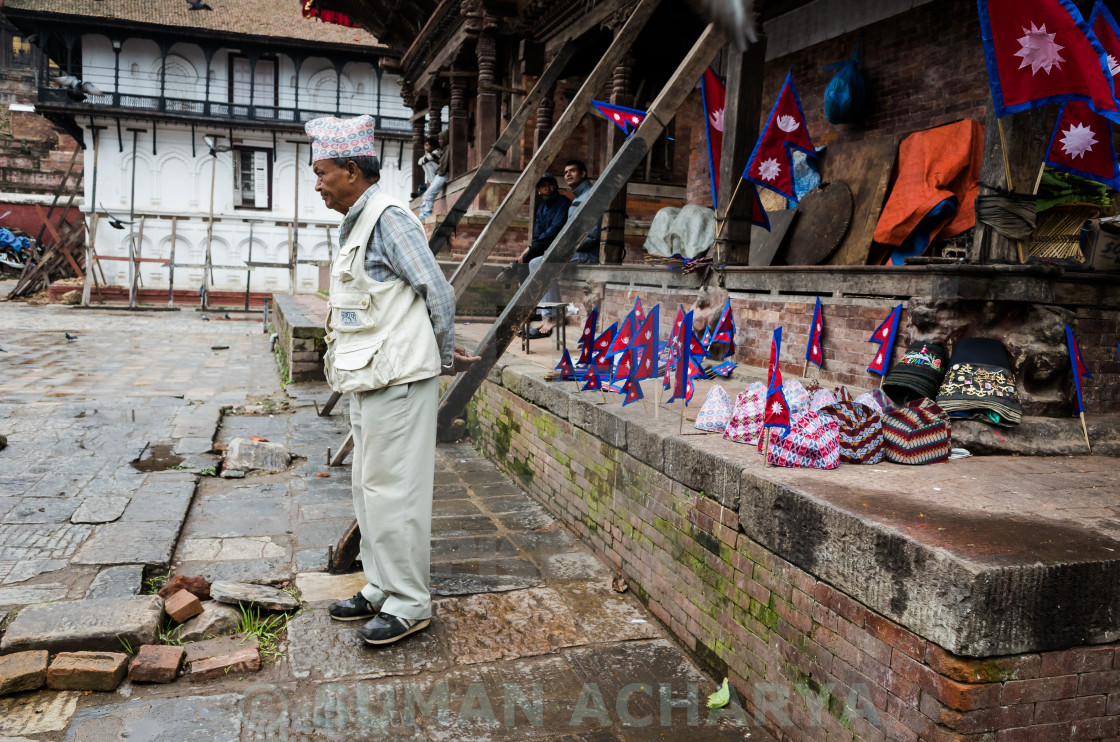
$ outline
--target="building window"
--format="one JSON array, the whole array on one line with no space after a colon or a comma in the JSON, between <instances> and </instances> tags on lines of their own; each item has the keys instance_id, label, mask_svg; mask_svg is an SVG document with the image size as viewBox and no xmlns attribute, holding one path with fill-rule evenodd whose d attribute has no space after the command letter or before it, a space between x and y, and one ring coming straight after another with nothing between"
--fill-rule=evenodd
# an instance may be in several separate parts
<instances>
[{"instance_id":1,"label":"building window","mask_svg":"<svg viewBox=\"0 0 1120 742\"><path fill-rule=\"evenodd\" d=\"M271 206L272 158L270 150L251 148L236 148L232 150L234 169L234 208L269 210Z\"/></svg>"},{"instance_id":2,"label":"building window","mask_svg":"<svg viewBox=\"0 0 1120 742\"><path fill-rule=\"evenodd\" d=\"M258 57L254 68L248 57L230 54L229 99L232 104L241 105L278 106L278 90L277 59L273 57Z\"/></svg>"}]
</instances>

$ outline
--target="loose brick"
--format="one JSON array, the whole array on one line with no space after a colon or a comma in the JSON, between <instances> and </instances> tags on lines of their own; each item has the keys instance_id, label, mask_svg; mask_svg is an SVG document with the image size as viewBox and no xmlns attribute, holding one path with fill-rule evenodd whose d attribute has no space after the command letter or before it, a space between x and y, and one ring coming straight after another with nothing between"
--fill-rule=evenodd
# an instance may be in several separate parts
<instances>
[{"instance_id":1,"label":"loose brick","mask_svg":"<svg viewBox=\"0 0 1120 742\"><path fill-rule=\"evenodd\" d=\"M186 649L181 646L159 645L143 645L130 665L128 675L130 680L134 682L169 683L175 680Z\"/></svg>"},{"instance_id":2,"label":"loose brick","mask_svg":"<svg viewBox=\"0 0 1120 742\"><path fill-rule=\"evenodd\" d=\"M47 670L47 687L55 690L104 691L114 691L123 679L127 671L129 656L123 653L105 652L64 652L58 654Z\"/></svg>"},{"instance_id":3,"label":"loose brick","mask_svg":"<svg viewBox=\"0 0 1120 742\"><path fill-rule=\"evenodd\" d=\"M172 595L165 601L165 610L169 617L177 623L182 623L202 612L203 608L198 597L186 590L180 590Z\"/></svg>"},{"instance_id":4,"label":"loose brick","mask_svg":"<svg viewBox=\"0 0 1120 742\"><path fill-rule=\"evenodd\" d=\"M31 690L36 690L44 686L46 682L49 654L46 650L33 650L4 655L0 656L0 696Z\"/></svg>"},{"instance_id":5,"label":"loose brick","mask_svg":"<svg viewBox=\"0 0 1120 742\"><path fill-rule=\"evenodd\" d=\"M255 647L247 647L231 653L197 661L191 664L188 673L190 679L196 681L207 680L245 672L257 672L260 668L260 657L259 650Z\"/></svg>"}]
</instances>

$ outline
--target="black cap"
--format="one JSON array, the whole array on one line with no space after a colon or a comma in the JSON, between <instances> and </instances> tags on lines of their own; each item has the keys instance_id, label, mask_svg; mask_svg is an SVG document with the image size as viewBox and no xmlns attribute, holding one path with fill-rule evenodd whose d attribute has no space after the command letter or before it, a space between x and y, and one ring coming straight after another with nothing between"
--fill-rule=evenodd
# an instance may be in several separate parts
<instances>
[{"instance_id":1,"label":"black cap","mask_svg":"<svg viewBox=\"0 0 1120 742\"><path fill-rule=\"evenodd\" d=\"M547 172L541 176L536 185L538 188L542 185L549 183L556 186L558 182L555 176Z\"/></svg>"}]
</instances>

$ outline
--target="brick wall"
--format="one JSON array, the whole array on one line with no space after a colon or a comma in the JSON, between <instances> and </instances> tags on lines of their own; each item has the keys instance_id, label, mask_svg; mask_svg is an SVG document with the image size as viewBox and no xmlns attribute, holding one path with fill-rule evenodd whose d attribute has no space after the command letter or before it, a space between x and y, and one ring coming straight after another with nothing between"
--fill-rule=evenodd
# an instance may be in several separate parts
<instances>
[{"instance_id":1,"label":"brick wall","mask_svg":"<svg viewBox=\"0 0 1120 742\"><path fill-rule=\"evenodd\" d=\"M54 192L66 171L73 152L79 145L71 136L58 133L48 120L35 114L8 110L8 103L33 103L37 100L32 72L7 69L0 77L0 191L13 193L45 194ZM80 154L75 165L79 187L81 182L82 157ZM76 181L72 175L71 184Z\"/></svg>"},{"instance_id":2,"label":"brick wall","mask_svg":"<svg viewBox=\"0 0 1120 742\"><path fill-rule=\"evenodd\" d=\"M485 454L518 479L522 487L626 577L637 595L715 677L729 677L745 707L779 738L789 740L967 740L991 742L1110 739L1120 734L1120 647L1113 645L977 659L957 657L871 610L748 538L741 530L736 513L577 425L535 406L502 385L486 382L473 400L469 417L473 435ZM507 369L502 376L514 388L517 374Z\"/></svg>"}]
</instances>

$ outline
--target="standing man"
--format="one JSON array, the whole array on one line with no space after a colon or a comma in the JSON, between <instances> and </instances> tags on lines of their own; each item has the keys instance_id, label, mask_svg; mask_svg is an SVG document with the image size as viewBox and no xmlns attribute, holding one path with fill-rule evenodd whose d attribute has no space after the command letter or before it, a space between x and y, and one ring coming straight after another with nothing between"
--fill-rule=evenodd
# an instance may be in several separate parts
<instances>
[{"instance_id":1,"label":"standing man","mask_svg":"<svg viewBox=\"0 0 1120 742\"><path fill-rule=\"evenodd\" d=\"M387 645L429 626L431 613L429 588L430 532L439 374L452 375L478 361L454 343L455 296L429 249L421 222L403 205L380 190L373 117L366 115L351 119L321 118L308 122L305 128L311 142L316 187L327 207L345 215L339 229L340 249L332 264L325 362L326 377L333 391L350 392L350 415L354 442L352 478L354 510L361 533L360 553L367 583L356 596L331 605L330 616L339 620L370 620L358 631L365 643Z\"/></svg>"},{"instance_id":2,"label":"standing man","mask_svg":"<svg viewBox=\"0 0 1120 742\"><path fill-rule=\"evenodd\" d=\"M591 186L588 176L587 166L581 160L568 160L564 167L564 179L572 190L573 199L568 208L568 217L569 221L578 210ZM570 259L572 263L599 264L599 247L602 217ZM557 321L553 315L553 310L541 308L542 323L529 331L529 338L541 338L549 336ZM553 283L542 299L542 303L560 302L559 285ZM529 264L530 272L535 271L545 257L541 256L533 259ZM565 321L562 316L559 321Z\"/></svg>"},{"instance_id":3,"label":"standing man","mask_svg":"<svg viewBox=\"0 0 1120 742\"><path fill-rule=\"evenodd\" d=\"M424 193L419 213L420 220L432 215L435 200L446 185L449 179L450 149L448 145L447 130L439 132L437 143L440 149L440 154L434 177L428 184Z\"/></svg>"}]
</instances>

